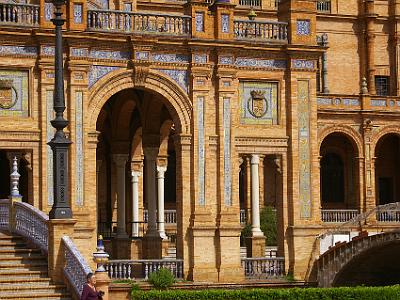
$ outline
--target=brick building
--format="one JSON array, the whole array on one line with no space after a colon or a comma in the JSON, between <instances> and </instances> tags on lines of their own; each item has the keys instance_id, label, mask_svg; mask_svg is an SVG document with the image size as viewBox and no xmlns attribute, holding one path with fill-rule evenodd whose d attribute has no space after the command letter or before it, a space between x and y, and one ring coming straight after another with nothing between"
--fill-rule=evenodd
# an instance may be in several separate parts
<instances>
[{"instance_id":1,"label":"brick building","mask_svg":"<svg viewBox=\"0 0 400 300\"><path fill-rule=\"evenodd\" d=\"M64 39L66 113L69 124L67 131L72 143L70 150L70 204L76 221L72 238L87 260L91 257L98 233L105 235L107 248L113 259L160 259L168 255L168 248L176 248L176 258L183 260L184 278L196 281L230 282L244 280L240 251L240 235L244 222L252 225L251 238L247 240L247 257L264 257L265 237L260 228L260 207L273 206L277 216L277 255L284 258L284 269L299 279L308 281L315 256L316 236L331 228L379 205L394 202L400 197L399 124L400 117L399 46L400 0L233 0L229 1L117 0L70 0L65 10L66 20ZM51 22L53 6L43 0L33 1L1 1L0 10L0 198L7 198L10 192L9 175L13 156L19 158L20 190L24 201L47 213L53 204L52 152L47 143L54 133L50 121L53 117L54 62L53 26ZM381 226L392 227L377 215L372 222Z\"/></svg>"}]
</instances>

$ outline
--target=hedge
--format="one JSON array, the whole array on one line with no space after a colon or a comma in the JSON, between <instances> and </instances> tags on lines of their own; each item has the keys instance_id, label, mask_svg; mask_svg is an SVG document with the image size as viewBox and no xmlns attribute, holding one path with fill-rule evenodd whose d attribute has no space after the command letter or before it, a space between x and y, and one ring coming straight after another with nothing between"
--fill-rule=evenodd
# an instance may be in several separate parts
<instances>
[{"instance_id":1,"label":"hedge","mask_svg":"<svg viewBox=\"0 0 400 300\"><path fill-rule=\"evenodd\" d=\"M303 288L281 289L264 289L242 290L199 290L195 291L181 290L158 291L154 290L146 292L142 291L132 291L131 299L134 300L282 300L358 300L393 300L400 299L400 286L391 286L387 287L354 287L332 288Z\"/></svg>"}]
</instances>

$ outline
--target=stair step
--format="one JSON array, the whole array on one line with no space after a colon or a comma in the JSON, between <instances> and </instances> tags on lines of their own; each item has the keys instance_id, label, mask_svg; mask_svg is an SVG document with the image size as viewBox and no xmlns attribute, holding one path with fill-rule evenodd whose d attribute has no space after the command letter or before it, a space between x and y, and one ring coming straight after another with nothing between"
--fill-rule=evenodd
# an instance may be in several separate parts
<instances>
[{"instance_id":1,"label":"stair step","mask_svg":"<svg viewBox=\"0 0 400 300\"><path fill-rule=\"evenodd\" d=\"M1 285L0 288L0 295L4 292L10 292L23 291L28 290L37 292L54 291L62 289L66 288L65 287L61 285L55 285L50 283L52 282L44 282L40 283L36 282L35 283L27 282L24 282L20 283L10 283L6 285Z\"/></svg>"},{"instance_id":2,"label":"stair step","mask_svg":"<svg viewBox=\"0 0 400 300\"><path fill-rule=\"evenodd\" d=\"M42 298L49 299L50 296L53 299L60 299L60 297L69 298L71 297L70 294L64 291L53 291L49 290L43 291L38 291L24 290L24 291L2 292L0 292L0 299L23 299L21 298L33 299Z\"/></svg>"},{"instance_id":3,"label":"stair step","mask_svg":"<svg viewBox=\"0 0 400 300\"><path fill-rule=\"evenodd\" d=\"M37 275L27 276L24 274L18 275L20 276L13 274L15 275L5 276L0 276L0 284L11 284L25 282L37 283L40 284L49 283L52 281L48 278L44 276L42 277L41 277Z\"/></svg>"},{"instance_id":4,"label":"stair step","mask_svg":"<svg viewBox=\"0 0 400 300\"><path fill-rule=\"evenodd\" d=\"M41 256L41 252L39 249L21 248L17 248L17 249L9 247L10 248L5 248L1 247L0 250L0 257L1 259L2 255L6 255L10 254L12 255L32 254L40 254Z\"/></svg>"},{"instance_id":5,"label":"stair step","mask_svg":"<svg viewBox=\"0 0 400 300\"><path fill-rule=\"evenodd\" d=\"M10 262L0 262L0 270L5 269L26 269L30 270L34 269L39 268L47 269L47 262L45 261L35 261L33 262L22 263Z\"/></svg>"},{"instance_id":6,"label":"stair step","mask_svg":"<svg viewBox=\"0 0 400 300\"><path fill-rule=\"evenodd\" d=\"M41 268L37 270L28 269L30 270L22 269L0 269L0 277L7 276L17 276L36 277L47 277L48 274L47 269Z\"/></svg>"},{"instance_id":7,"label":"stair step","mask_svg":"<svg viewBox=\"0 0 400 300\"><path fill-rule=\"evenodd\" d=\"M44 256L39 253L31 254L27 253L29 254L11 255L1 255L0 253L0 264L3 263L7 262L10 263L28 263L33 261L34 262L40 261L47 262L47 260Z\"/></svg>"}]
</instances>

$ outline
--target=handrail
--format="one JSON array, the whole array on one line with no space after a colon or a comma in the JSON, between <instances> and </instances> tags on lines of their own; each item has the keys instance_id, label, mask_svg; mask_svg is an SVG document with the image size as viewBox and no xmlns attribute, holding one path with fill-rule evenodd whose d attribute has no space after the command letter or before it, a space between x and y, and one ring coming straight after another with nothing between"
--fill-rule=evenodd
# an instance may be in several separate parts
<instances>
[{"instance_id":1,"label":"handrail","mask_svg":"<svg viewBox=\"0 0 400 300\"><path fill-rule=\"evenodd\" d=\"M15 232L24 237L28 239L33 243L37 245L41 250L47 253L48 251L48 229L47 225L49 218L45 213L39 210L33 206L27 203L21 202L15 202Z\"/></svg>"},{"instance_id":2,"label":"handrail","mask_svg":"<svg viewBox=\"0 0 400 300\"><path fill-rule=\"evenodd\" d=\"M245 20L234 20L234 34L237 39L249 39L263 41L273 41L288 42L288 35L287 30L288 25L286 22L272 21Z\"/></svg>"},{"instance_id":3,"label":"handrail","mask_svg":"<svg viewBox=\"0 0 400 300\"><path fill-rule=\"evenodd\" d=\"M0 24L18 25L27 26L32 26L34 27L39 26L40 13L39 15L40 5L19 3L0 3Z\"/></svg>"},{"instance_id":4,"label":"handrail","mask_svg":"<svg viewBox=\"0 0 400 300\"><path fill-rule=\"evenodd\" d=\"M64 249L65 261L64 274L69 283L73 288L76 294L79 298L82 292L83 285L86 281L87 274L92 273L91 269L84 258L76 247L72 240L68 236L64 236L62 239Z\"/></svg>"}]
</instances>

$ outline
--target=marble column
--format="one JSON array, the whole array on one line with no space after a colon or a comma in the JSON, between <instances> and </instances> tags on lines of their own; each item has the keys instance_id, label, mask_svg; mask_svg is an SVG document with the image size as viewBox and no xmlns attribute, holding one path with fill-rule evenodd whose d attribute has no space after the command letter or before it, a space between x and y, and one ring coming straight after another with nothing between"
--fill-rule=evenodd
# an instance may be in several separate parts
<instances>
[{"instance_id":1,"label":"marble column","mask_svg":"<svg viewBox=\"0 0 400 300\"><path fill-rule=\"evenodd\" d=\"M165 166L157 166L157 170L158 198L158 232L160 236L162 239L166 239L167 237L165 233L164 212L164 186L165 176L164 176L167 169L167 167Z\"/></svg>"},{"instance_id":2,"label":"marble column","mask_svg":"<svg viewBox=\"0 0 400 300\"><path fill-rule=\"evenodd\" d=\"M146 200L148 207L148 225L146 235L149 236L158 236L157 227L157 221L156 214L157 206L156 183L156 161L158 153L159 148L144 148L145 162L145 174L146 178L145 185L145 190Z\"/></svg>"},{"instance_id":3,"label":"marble column","mask_svg":"<svg viewBox=\"0 0 400 300\"><path fill-rule=\"evenodd\" d=\"M117 227L117 237L124 238L128 237L126 230L125 206L125 168L127 160L127 155L123 154L114 154L113 159L116 165L117 169Z\"/></svg>"},{"instance_id":4,"label":"marble column","mask_svg":"<svg viewBox=\"0 0 400 300\"><path fill-rule=\"evenodd\" d=\"M251 157L251 186L252 208L252 236L264 236L260 228L260 209L259 192L260 188L259 177L259 155L253 154Z\"/></svg>"},{"instance_id":5,"label":"marble column","mask_svg":"<svg viewBox=\"0 0 400 300\"><path fill-rule=\"evenodd\" d=\"M141 176L141 172L133 171L131 172L132 192L132 237L138 237L139 235L139 177Z\"/></svg>"}]
</instances>

